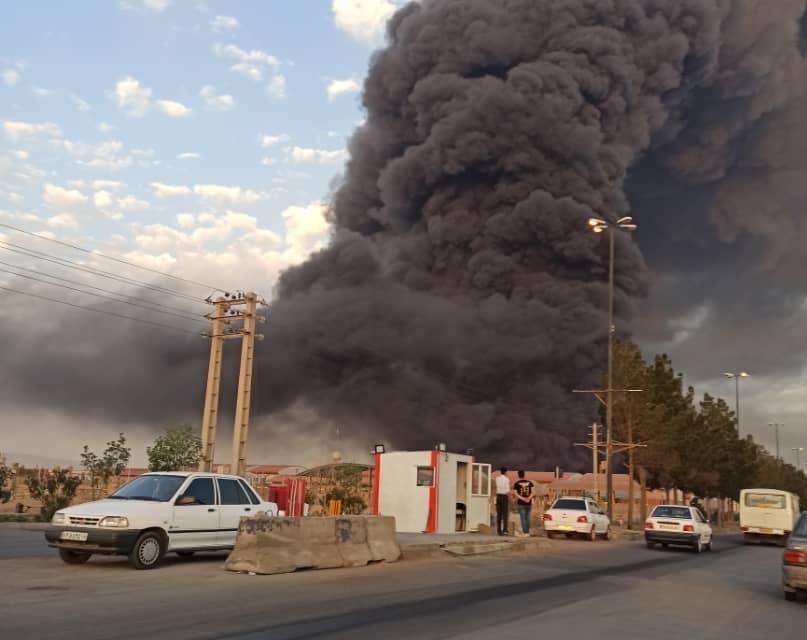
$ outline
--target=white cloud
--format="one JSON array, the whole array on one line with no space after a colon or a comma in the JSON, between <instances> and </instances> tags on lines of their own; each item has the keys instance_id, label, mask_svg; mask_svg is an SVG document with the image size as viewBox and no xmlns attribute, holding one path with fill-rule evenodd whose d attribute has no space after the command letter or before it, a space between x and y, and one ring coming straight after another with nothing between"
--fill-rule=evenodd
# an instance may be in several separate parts
<instances>
[{"instance_id":1,"label":"white cloud","mask_svg":"<svg viewBox=\"0 0 807 640\"><path fill-rule=\"evenodd\" d=\"M192 214L188 213L183 213L176 215L177 223L180 227L185 228L191 228L195 225L196 221L196 217Z\"/></svg>"},{"instance_id":2,"label":"white cloud","mask_svg":"<svg viewBox=\"0 0 807 640\"><path fill-rule=\"evenodd\" d=\"M118 199L117 204L118 208L124 211L137 211L146 209L150 207L150 203L144 200L139 199L132 195L127 195Z\"/></svg>"},{"instance_id":3,"label":"white cloud","mask_svg":"<svg viewBox=\"0 0 807 640\"><path fill-rule=\"evenodd\" d=\"M158 100L156 103L159 110L160 110L171 118L184 118L188 117L192 114L192 110L178 102L170 100Z\"/></svg>"},{"instance_id":4,"label":"white cloud","mask_svg":"<svg viewBox=\"0 0 807 640\"><path fill-rule=\"evenodd\" d=\"M86 112L91 110L91 105L87 102L78 96L74 94L70 94L69 96L74 105L78 110L82 112Z\"/></svg>"},{"instance_id":5,"label":"white cloud","mask_svg":"<svg viewBox=\"0 0 807 640\"><path fill-rule=\"evenodd\" d=\"M173 0L120 0L119 4L122 9L145 9L156 14L162 13L164 11L173 3Z\"/></svg>"},{"instance_id":6,"label":"white cloud","mask_svg":"<svg viewBox=\"0 0 807 640\"><path fill-rule=\"evenodd\" d=\"M314 251L323 247L327 241L330 226L325 217L326 205L317 201L306 206L291 206L282 212L286 229L286 251L291 262L299 262L303 260Z\"/></svg>"},{"instance_id":7,"label":"white cloud","mask_svg":"<svg viewBox=\"0 0 807 640\"><path fill-rule=\"evenodd\" d=\"M209 24L212 31L217 32L231 31L237 29L239 26L239 22L235 17L229 16L217 15L210 20Z\"/></svg>"},{"instance_id":8,"label":"white cloud","mask_svg":"<svg viewBox=\"0 0 807 640\"><path fill-rule=\"evenodd\" d=\"M335 25L357 40L367 43L371 43L379 38L383 31L387 21L395 11L397 3L390 0L332 0L332 9Z\"/></svg>"},{"instance_id":9,"label":"white cloud","mask_svg":"<svg viewBox=\"0 0 807 640\"><path fill-rule=\"evenodd\" d=\"M265 148L271 147L283 142L289 141L289 136L285 134L281 134L279 135L265 135L261 136L261 146Z\"/></svg>"},{"instance_id":10,"label":"white cloud","mask_svg":"<svg viewBox=\"0 0 807 640\"><path fill-rule=\"evenodd\" d=\"M345 158L346 154L344 150L327 150L294 146L289 151L292 159L296 162L313 162L323 164L339 162Z\"/></svg>"},{"instance_id":11,"label":"white cloud","mask_svg":"<svg viewBox=\"0 0 807 640\"><path fill-rule=\"evenodd\" d=\"M84 194L77 190L70 190L48 183L44 184L43 199L46 206L53 209L61 209L74 210L83 207L87 202L88 198Z\"/></svg>"},{"instance_id":12,"label":"white cloud","mask_svg":"<svg viewBox=\"0 0 807 640\"><path fill-rule=\"evenodd\" d=\"M277 164L277 159L269 157L265 157L261 159L261 164L265 166L272 166L276 164Z\"/></svg>"},{"instance_id":13,"label":"white cloud","mask_svg":"<svg viewBox=\"0 0 807 640\"><path fill-rule=\"evenodd\" d=\"M73 214L67 213L61 213L48 218L46 222L48 226L59 228L67 228L73 230L77 230L79 226L78 220Z\"/></svg>"},{"instance_id":14,"label":"white cloud","mask_svg":"<svg viewBox=\"0 0 807 640\"><path fill-rule=\"evenodd\" d=\"M199 153L191 152L184 152L177 155L177 159L182 160L198 159L201 155Z\"/></svg>"},{"instance_id":15,"label":"white cloud","mask_svg":"<svg viewBox=\"0 0 807 640\"><path fill-rule=\"evenodd\" d=\"M286 77L278 73L278 75L273 76L267 86L267 93L271 96L281 98L285 96L286 86Z\"/></svg>"},{"instance_id":16,"label":"white cloud","mask_svg":"<svg viewBox=\"0 0 807 640\"><path fill-rule=\"evenodd\" d=\"M9 68L4 70L0 73L0 77L3 83L7 86L13 86L17 84L21 77L20 73L15 69Z\"/></svg>"},{"instance_id":17,"label":"white cloud","mask_svg":"<svg viewBox=\"0 0 807 640\"><path fill-rule=\"evenodd\" d=\"M230 70L240 74L256 82L262 81L265 72L276 72L281 63L276 57L260 49L245 50L233 44L226 44L216 43L213 48L214 53L219 57L235 61Z\"/></svg>"},{"instance_id":18,"label":"white cloud","mask_svg":"<svg viewBox=\"0 0 807 640\"><path fill-rule=\"evenodd\" d=\"M93 189L98 190L111 190L113 191L118 189L121 187L121 183L117 181L107 180L93 180L92 185Z\"/></svg>"},{"instance_id":19,"label":"white cloud","mask_svg":"<svg viewBox=\"0 0 807 640\"><path fill-rule=\"evenodd\" d=\"M232 95L226 94L216 94L214 85L205 85L200 92L200 96L202 97L209 108L216 111L229 111L235 107L235 101Z\"/></svg>"},{"instance_id":20,"label":"white cloud","mask_svg":"<svg viewBox=\"0 0 807 640\"><path fill-rule=\"evenodd\" d=\"M327 87L327 91L328 99L332 101L339 95L350 93L356 93L360 90L360 86L356 80L352 79L345 79L343 80L332 80Z\"/></svg>"},{"instance_id":21,"label":"white cloud","mask_svg":"<svg viewBox=\"0 0 807 640\"><path fill-rule=\"evenodd\" d=\"M271 67L276 68L280 66L280 61L274 56L262 50L255 49L247 51L233 44L223 45L220 43L216 43L213 50L215 54L221 57L235 60L242 62L265 65Z\"/></svg>"},{"instance_id":22,"label":"white cloud","mask_svg":"<svg viewBox=\"0 0 807 640\"><path fill-rule=\"evenodd\" d=\"M52 92L45 88L37 86L32 86L32 92L36 95L42 97L49 96Z\"/></svg>"},{"instance_id":23,"label":"white cloud","mask_svg":"<svg viewBox=\"0 0 807 640\"><path fill-rule=\"evenodd\" d=\"M115 128L114 126L104 121L103 121L97 126L98 130L102 133L108 133L114 130Z\"/></svg>"},{"instance_id":24,"label":"white cloud","mask_svg":"<svg viewBox=\"0 0 807 640\"><path fill-rule=\"evenodd\" d=\"M3 121L2 123L6 134L10 139L15 141L23 137L29 137L43 135L57 138L62 136L62 130L53 122L34 123L19 121Z\"/></svg>"},{"instance_id":25,"label":"white cloud","mask_svg":"<svg viewBox=\"0 0 807 640\"><path fill-rule=\"evenodd\" d=\"M254 191L236 186L229 186L210 184L198 184L193 186L193 191L203 199L219 202L233 204L248 204L256 202L260 198L260 194Z\"/></svg>"},{"instance_id":26,"label":"white cloud","mask_svg":"<svg viewBox=\"0 0 807 640\"><path fill-rule=\"evenodd\" d=\"M155 196L159 198L165 198L189 195L193 192L188 186L182 185L174 185L157 182L150 183L150 185Z\"/></svg>"},{"instance_id":27,"label":"white cloud","mask_svg":"<svg viewBox=\"0 0 807 640\"><path fill-rule=\"evenodd\" d=\"M30 158L28 152L22 150L18 150L13 153L13 155L19 160L20 160L24 161Z\"/></svg>"},{"instance_id":28,"label":"white cloud","mask_svg":"<svg viewBox=\"0 0 807 640\"><path fill-rule=\"evenodd\" d=\"M151 102L152 90L141 85L139 81L131 77L128 77L123 80L117 82L115 89L115 94L117 101L118 107L131 117L142 117L147 113L151 106Z\"/></svg>"},{"instance_id":29,"label":"white cloud","mask_svg":"<svg viewBox=\"0 0 807 640\"><path fill-rule=\"evenodd\" d=\"M93 197L93 203L96 208L103 211L109 210L113 207L115 200L112 193L106 190L96 191Z\"/></svg>"},{"instance_id":30,"label":"white cloud","mask_svg":"<svg viewBox=\"0 0 807 640\"><path fill-rule=\"evenodd\" d=\"M105 169L111 171L116 171L131 166L133 162L132 156L123 152L124 147L122 142L114 140L106 141L97 145L88 145L63 139L62 144L67 151L78 158L77 163L89 167Z\"/></svg>"},{"instance_id":31,"label":"white cloud","mask_svg":"<svg viewBox=\"0 0 807 640\"><path fill-rule=\"evenodd\" d=\"M259 67L255 65L247 63L239 63L230 67L230 70L256 82L262 81L263 73Z\"/></svg>"}]
</instances>

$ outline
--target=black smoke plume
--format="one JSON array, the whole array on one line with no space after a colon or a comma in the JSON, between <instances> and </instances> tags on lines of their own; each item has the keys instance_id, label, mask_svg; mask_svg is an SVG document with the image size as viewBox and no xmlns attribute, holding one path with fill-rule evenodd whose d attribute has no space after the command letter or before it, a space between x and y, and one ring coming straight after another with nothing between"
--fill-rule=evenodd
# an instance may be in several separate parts
<instances>
[{"instance_id":1,"label":"black smoke plume","mask_svg":"<svg viewBox=\"0 0 807 640\"><path fill-rule=\"evenodd\" d=\"M362 97L368 117L350 141L351 158L332 204L333 238L329 247L282 275L260 347L262 374L255 391L266 414L301 403L348 431L398 447L430 447L440 440L456 451L472 447L483 459L539 467L580 461L570 443L581 436L594 413L593 400L572 395L572 389L597 386L606 360L607 243L588 230L587 218L634 215L640 229L635 239L619 233L616 239L616 328L659 343L669 341L672 319L700 310L703 323L682 349L697 367L738 351L750 354L763 326L785 329L799 311L805 288L800 266L807 229L799 211L807 195L803 101L805 85L804 0L426 0L403 7L389 23L387 46L373 57ZM158 383L164 395L173 365L143 354L140 359L159 370L138 377L131 363L116 383L149 390ZM176 385L171 411L198 405L198 391ZM792 354L799 334L783 330L772 353ZM16 399L31 393L11 377ZM179 380L190 382L190 365L180 368Z\"/></svg>"}]
</instances>

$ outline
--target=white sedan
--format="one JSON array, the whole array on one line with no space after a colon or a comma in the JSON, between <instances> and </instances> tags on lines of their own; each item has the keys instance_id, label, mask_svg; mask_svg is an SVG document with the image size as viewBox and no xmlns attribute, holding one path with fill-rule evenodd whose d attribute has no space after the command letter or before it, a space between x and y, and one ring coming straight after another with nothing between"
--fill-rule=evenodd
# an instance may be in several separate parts
<instances>
[{"instance_id":1,"label":"white sedan","mask_svg":"<svg viewBox=\"0 0 807 640\"><path fill-rule=\"evenodd\" d=\"M262 501L252 487L240 477L208 473L170 472L145 474L131 481L105 499L69 507L56 512L45 534L48 545L57 548L63 561L69 564L83 564L94 554L126 555L134 569L150 569L156 567L167 552L173 552L186 557L198 551L228 550L233 548L241 518L263 512L273 516L277 515L277 504Z\"/></svg>"},{"instance_id":2,"label":"white sedan","mask_svg":"<svg viewBox=\"0 0 807 640\"><path fill-rule=\"evenodd\" d=\"M592 541L598 536L602 536L606 540L610 538L610 521L606 515L602 513L597 504L593 499L585 497L563 497L557 499L543 517L543 524L547 537L551 538L558 534L564 534L568 537L572 535L581 535Z\"/></svg>"},{"instance_id":3,"label":"white sedan","mask_svg":"<svg viewBox=\"0 0 807 640\"><path fill-rule=\"evenodd\" d=\"M653 549L657 543L666 548L671 545L690 546L697 553L707 550L711 550L713 534L710 526L698 508L678 505L658 505L653 510L645 523L645 539L648 548Z\"/></svg>"}]
</instances>

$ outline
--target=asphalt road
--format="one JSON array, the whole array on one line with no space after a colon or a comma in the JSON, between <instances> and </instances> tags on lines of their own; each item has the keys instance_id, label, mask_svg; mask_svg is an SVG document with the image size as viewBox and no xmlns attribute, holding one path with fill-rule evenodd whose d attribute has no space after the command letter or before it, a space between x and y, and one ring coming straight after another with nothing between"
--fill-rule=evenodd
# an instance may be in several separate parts
<instances>
[{"instance_id":1,"label":"asphalt road","mask_svg":"<svg viewBox=\"0 0 807 640\"><path fill-rule=\"evenodd\" d=\"M41 532L0 529L0 548L15 551L0 557L0 638L79 638L83 640L143 638L262 640L382 638L388 640L447 638L502 640L543 637L595 637L599 639L640 640L803 638L807 624L807 604L784 602L780 580L781 549L774 547L743 547L736 536L716 540L715 551L698 556L688 551L648 551L640 543L553 541L551 549L540 553L414 561L356 569L309 572L277 576L250 576L224 572L222 555L189 559L170 559L156 571L136 572L121 559L100 558L78 567L62 565L53 552L40 547Z\"/></svg>"}]
</instances>

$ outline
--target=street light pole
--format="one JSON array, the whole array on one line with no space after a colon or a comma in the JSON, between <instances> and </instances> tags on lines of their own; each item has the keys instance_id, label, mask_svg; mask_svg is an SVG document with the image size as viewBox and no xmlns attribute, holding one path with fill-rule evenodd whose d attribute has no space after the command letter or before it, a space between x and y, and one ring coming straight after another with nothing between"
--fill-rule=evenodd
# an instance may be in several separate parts
<instances>
[{"instance_id":1,"label":"street light pole","mask_svg":"<svg viewBox=\"0 0 807 640\"><path fill-rule=\"evenodd\" d=\"M613 489L612 460L613 408L613 336L614 332L613 313L614 283L614 231L613 226L609 226L609 281L608 304L608 366L606 420L606 481L607 513L609 520L613 520L613 504L612 493Z\"/></svg>"},{"instance_id":2,"label":"street light pole","mask_svg":"<svg viewBox=\"0 0 807 640\"><path fill-rule=\"evenodd\" d=\"M724 376L735 381L735 420L738 438L740 434L740 413L739 390L739 378L750 377L750 373L743 371L737 373L731 372L725 372Z\"/></svg>"},{"instance_id":3,"label":"street light pole","mask_svg":"<svg viewBox=\"0 0 807 640\"><path fill-rule=\"evenodd\" d=\"M613 419L613 346L614 324L613 315L614 293L614 253L615 239L614 232L616 227L628 231L634 231L637 227L631 216L625 216L612 223L600 218L590 218L588 222L591 229L596 233L609 232L609 268L608 291L608 362L606 400L606 489L607 513L609 520L613 520L613 467L612 463Z\"/></svg>"},{"instance_id":4,"label":"street light pole","mask_svg":"<svg viewBox=\"0 0 807 640\"><path fill-rule=\"evenodd\" d=\"M778 423L769 423L769 427L774 428L775 432L776 454L777 461L781 459L780 453L779 438L779 426L785 426Z\"/></svg>"}]
</instances>

